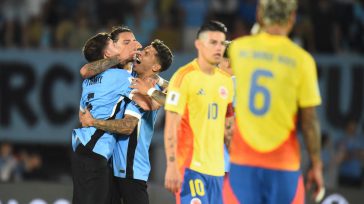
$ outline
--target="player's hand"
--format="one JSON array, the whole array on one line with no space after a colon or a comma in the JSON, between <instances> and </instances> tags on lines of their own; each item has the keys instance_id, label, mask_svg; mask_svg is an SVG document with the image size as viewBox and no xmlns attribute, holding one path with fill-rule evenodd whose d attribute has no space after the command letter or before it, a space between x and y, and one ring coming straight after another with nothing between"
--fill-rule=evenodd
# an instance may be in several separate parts
<instances>
[{"instance_id":1,"label":"player's hand","mask_svg":"<svg viewBox=\"0 0 364 204\"><path fill-rule=\"evenodd\" d=\"M173 193L176 193L180 191L182 182L180 173L176 164L169 164L171 165L167 165L167 167L165 177L165 188Z\"/></svg>"},{"instance_id":2,"label":"player's hand","mask_svg":"<svg viewBox=\"0 0 364 204\"><path fill-rule=\"evenodd\" d=\"M140 55L142 53L137 49L140 49L140 43L136 42L138 41L134 41L130 43L122 49L119 55L117 55L118 59L121 65L122 64L126 64L128 62L132 61L135 57L136 56Z\"/></svg>"},{"instance_id":3,"label":"player's hand","mask_svg":"<svg viewBox=\"0 0 364 204\"><path fill-rule=\"evenodd\" d=\"M82 127L88 127L93 126L94 120L95 120L92 116L88 109L85 109L85 112L79 111L79 119L82 125Z\"/></svg>"},{"instance_id":4,"label":"player's hand","mask_svg":"<svg viewBox=\"0 0 364 204\"><path fill-rule=\"evenodd\" d=\"M132 79L132 80L130 88L133 88L137 94L138 93L139 93L143 95L147 95L147 93L149 89L154 87L156 83L154 79L148 78L144 80L136 78Z\"/></svg>"},{"instance_id":5,"label":"player's hand","mask_svg":"<svg viewBox=\"0 0 364 204\"><path fill-rule=\"evenodd\" d=\"M320 163L321 164L312 165L307 174L307 181L306 188L313 191L313 200L318 203L323 199L325 193L324 182L322 172L322 164Z\"/></svg>"}]
</instances>

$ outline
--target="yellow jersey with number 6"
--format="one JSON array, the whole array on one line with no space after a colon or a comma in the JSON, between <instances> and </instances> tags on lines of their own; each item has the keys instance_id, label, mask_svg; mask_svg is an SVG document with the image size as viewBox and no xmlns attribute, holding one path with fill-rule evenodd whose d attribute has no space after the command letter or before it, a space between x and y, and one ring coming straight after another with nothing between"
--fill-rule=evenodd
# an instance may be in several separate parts
<instances>
[{"instance_id":1,"label":"yellow jersey with number 6","mask_svg":"<svg viewBox=\"0 0 364 204\"><path fill-rule=\"evenodd\" d=\"M321 101L317 79L317 72L315 63L311 55L295 44L288 38L284 36L271 35L267 33L263 32L256 35L239 38L233 41L229 49L229 55L233 72L236 78L236 130L231 143L231 161L236 164L287 170L299 170L300 154L298 141L296 135L296 118L299 107L310 107L319 105Z\"/></svg>"}]
</instances>

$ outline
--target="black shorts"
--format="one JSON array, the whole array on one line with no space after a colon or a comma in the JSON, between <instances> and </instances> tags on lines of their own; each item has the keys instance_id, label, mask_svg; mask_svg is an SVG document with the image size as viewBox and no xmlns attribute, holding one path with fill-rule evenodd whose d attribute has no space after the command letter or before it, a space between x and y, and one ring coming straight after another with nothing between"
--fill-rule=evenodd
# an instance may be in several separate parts
<instances>
[{"instance_id":1,"label":"black shorts","mask_svg":"<svg viewBox=\"0 0 364 204\"><path fill-rule=\"evenodd\" d=\"M82 145L79 145L76 150L72 155L72 165L73 187L73 204L111 204L111 193L112 187L111 183L112 179L112 171L110 167L106 158L93 152Z\"/></svg>"},{"instance_id":2,"label":"black shorts","mask_svg":"<svg viewBox=\"0 0 364 204\"><path fill-rule=\"evenodd\" d=\"M122 204L149 204L149 198L147 190L147 185L146 181L141 180L133 179L122 178L114 177L114 179L116 182L119 195L122 201Z\"/></svg>"}]
</instances>

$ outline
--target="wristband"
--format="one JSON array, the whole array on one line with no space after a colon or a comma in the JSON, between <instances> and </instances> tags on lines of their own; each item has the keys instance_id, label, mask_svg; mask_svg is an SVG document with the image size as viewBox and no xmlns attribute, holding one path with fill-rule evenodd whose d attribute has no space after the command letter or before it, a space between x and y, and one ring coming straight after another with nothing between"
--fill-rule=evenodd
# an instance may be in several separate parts
<instances>
[{"instance_id":1,"label":"wristband","mask_svg":"<svg viewBox=\"0 0 364 204\"><path fill-rule=\"evenodd\" d=\"M164 79L159 76L158 75L159 80L158 80L157 84L162 87L164 83Z\"/></svg>"},{"instance_id":2,"label":"wristband","mask_svg":"<svg viewBox=\"0 0 364 204\"><path fill-rule=\"evenodd\" d=\"M152 96L153 92L157 89L153 88L150 88L147 92L148 97L149 96Z\"/></svg>"}]
</instances>

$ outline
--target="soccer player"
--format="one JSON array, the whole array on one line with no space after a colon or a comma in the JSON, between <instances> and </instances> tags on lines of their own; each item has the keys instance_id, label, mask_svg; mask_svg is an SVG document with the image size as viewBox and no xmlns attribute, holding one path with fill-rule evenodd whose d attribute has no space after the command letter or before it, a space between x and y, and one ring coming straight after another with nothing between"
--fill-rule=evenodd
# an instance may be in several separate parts
<instances>
[{"instance_id":1,"label":"soccer player","mask_svg":"<svg viewBox=\"0 0 364 204\"><path fill-rule=\"evenodd\" d=\"M88 112L80 117L84 126L92 126L105 131L123 135L118 136L116 145L113 156L113 161L114 175L117 181L118 188L123 204L147 204L149 201L147 190L147 181L150 173L149 148L154 130L154 125L158 111L159 110L145 111L138 107L132 102L127 105L125 112L125 118L118 120L95 120ZM152 78L158 73L167 70L172 62L172 53L168 47L159 40L154 40L151 45L144 48L139 57L140 63L136 63L133 68L133 71L136 72L138 78L133 81L138 82ZM160 87L156 86L147 92L153 92ZM128 135L123 131L128 128Z\"/></svg>"},{"instance_id":2,"label":"soccer player","mask_svg":"<svg viewBox=\"0 0 364 204\"><path fill-rule=\"evenodd\" d=\"M107 58L88 63L81 68L80 73L83 78L87 78L93 76L102 72L112 67L118 66L124 68L130 72L134 77L136 73L132 73L132 67L134 66L136 59L138 61L137 56L141 53L137 50L142 48L142 46L136 39L134 35L130 29L124 26L116 26L112 28L110 36L113 41L118 49L120 50L120 54ZM160 103L164 103L165 98L165 94L161 93L159 90L151 91L151 97L155 100ZM164 90L168 87L168 82L159 76L157 75L152 76L157 80L157 84ZM139 89L146 86L138 85L144 81L136 81L131 88ZM133 56L133 62L130 63L130 55ZM146 95L141 89L139 93ZM129 45L134 44L134 47ZM148 91L149 89L145 90Z\"/></svg>"},{"instance_id":3,"label":"soccer player","mask_svg":"<svg viewBox=\"0 0 364 204\"><path fill-rule=\"evenodd\" d=\"M216 67L221 62L225 48L227 30L224 24L216 21L210 21L202 25L199 30L195 42L199 57L179 69L173 76L169 85L165 107L166 113L166 120L164 136L167 163L167 167L165 177L165 187L172 192L176 194L177 203L222 203L222 187L224 172L224 155L223 148L224 142L225 116L232 117L233 84L230 76Z\"/></svg>"},{"instance_id":4,"label":"soccer player","mask_svg":"<svg viewBox=\"0 0 364 204\"><path fill-rule=\"evenodd\" d=\"M92 203L98 204L111 203L111 198L110 191L112 174L108 164L108 161L112 154L116 142L114 136L109 133L92 127L82 128L74 129L72 133L72 145L74 152L72 155L72 166L74 190L73 193L73 203L77 204ZM127 71L120 69L109 69L91 78L84 80L82 87L82 95L80 105L80 110L90 110L96 118L104 120L113 119L119 111L123 113L124 108L126 103L124 99L130 95L131 90L130 86L131 76ZM118 55L119 51L114 44L107 33L99 33L87 41L84 47L83 51L85 58L89 61L93 61L113 56Z\"/></svg>"},{"instance_id":5,"label":"soccer player","mask_svg":"<svg viewBox=\"0 0 364 204\"><path fill-rule=\"evenodd\" d=\"M230 183L236 197L240 203L258 204L263 203L304 203L304 188L303 181L300 171L300 152L298 139L296 133L296 124L300 111L300 120L302 124L302 131L311 161L311 165L307 177L308 188L315 184L314 195L318 201L323 195L324 190L322 172L322 163L320 157L320 128L315 109L321 102L317 78L317 72L315 63L311 55L295 44L287 37L295 22L297 5L297 0L260 0L257 9L257 17L261 30L258 34L234 40L230 46L229 55L236 80L236 126L231 143L231 152Z\"/></svg>"}]
</instances>

